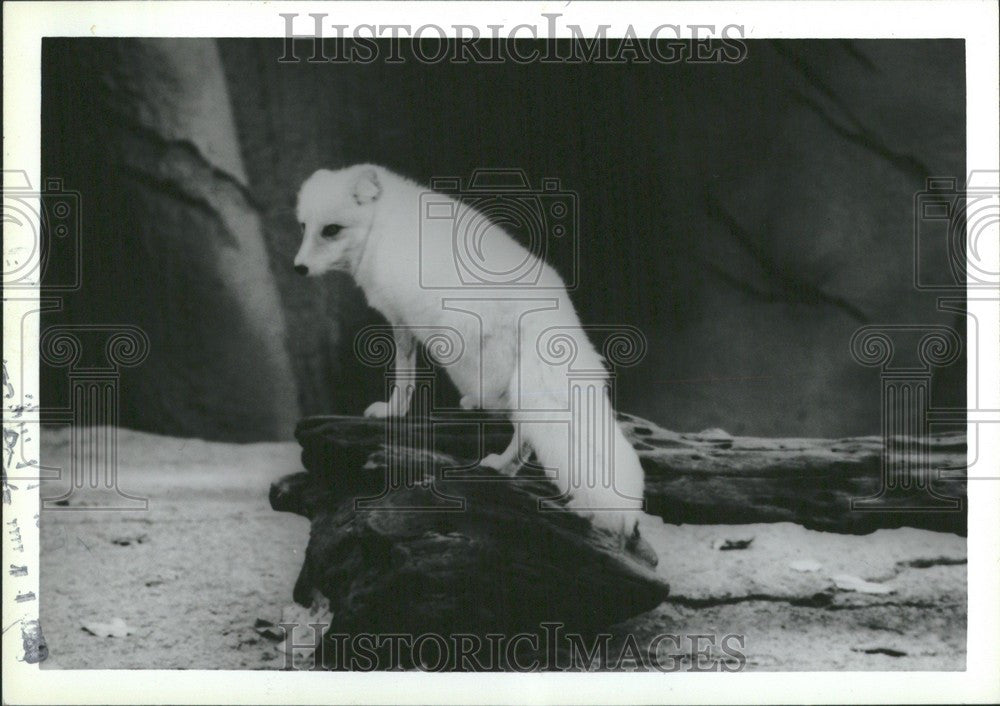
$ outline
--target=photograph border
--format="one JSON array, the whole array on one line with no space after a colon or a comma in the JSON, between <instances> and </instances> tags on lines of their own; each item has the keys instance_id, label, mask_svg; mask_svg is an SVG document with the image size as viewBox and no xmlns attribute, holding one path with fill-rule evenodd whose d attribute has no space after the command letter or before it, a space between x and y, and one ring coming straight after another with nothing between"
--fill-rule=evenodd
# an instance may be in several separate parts
<instances>
[{"instance_id":1,"label":"photograph border","mask_svg":"<svg viewBox=\"0 0 1000 706\"><path fill-rule=\"evenodd\" d=\"M188 670L44 670L25 658L32 629L38 627L39 501L37 484L21 484L3 507L3 702L8 703L585 703L794 703L817 702L866 703L994 702L1000 699L1000 606L995 598L1000 594L1000 488L993 469L1000 467L1000 292L968 291L969 315L977 318L977 347L968 348L968 400L977 400L977 418L968 420L969 439L975 431L980 442L967 477L981 482L968 496L968 643L966 672L811 672L718 674L513 674L343 673ZM680 26L683 38L695 38L699 26L741 26L744 38L963 38L966 43L967 172L998 169L998 4L989 0L937 1L778 2L435 2L417 3L371 2L29 2L4 4L4 188L21 171L31 186L40 187L41 38L46 37L284 37L284 14L327 13L330 24L358 25L436 24L453 33L455 25L477 25L488 38L490 24L535 26L541 39L547 36L545 13L560 13L558 36L568 36L568 22L594 34L601 25L610 25L607 37L622 37L630 28L641 38L663 23ZM37 287L4 292L4 360L14 399L38 401L39 292ZM38 459L38 434L26 442L26 457ZM13 405L5 398L5 429ZM4 236L4 250L18 245Z\"/></svg>"}]
</instances>

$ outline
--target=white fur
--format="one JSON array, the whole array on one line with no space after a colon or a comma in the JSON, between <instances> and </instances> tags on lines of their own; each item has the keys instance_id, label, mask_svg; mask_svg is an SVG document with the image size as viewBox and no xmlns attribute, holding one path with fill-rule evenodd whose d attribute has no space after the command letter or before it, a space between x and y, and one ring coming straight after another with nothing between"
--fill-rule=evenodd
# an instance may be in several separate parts
<instances>
[{"instance_id":1,"label":"white fur","mask_svg":"<svg viewBox=\"0 0 1000 706\"><path fill-rule=\"evenodd\" d=\"M536 287L468 287L457 274L454 239L431 232L421 217L421 196L427 189L376 165L358 165L337 171L320 170L307 179L300 190L297 211L305 233L294 264L308 267L312 277L331 271L346 271L354 277L371 305L393 325L397 346L396 373L400 382L387 402L375 402L365 412L367 416L405 415L410 403L406 372L413 369L417 341L422 343L437 327L457 330L464 344L464 353L445 368L463 397L461 406L509 410L516 431L510 447L501 454L489 454L483 463L513 474L532 450L565 496L569 495L569 507L593 517L594 522L616 531L630 530L638 518L643 494L643 471L636 454L618 427L608 394L599 388L596 394L570 376L570 364L546 362L538 351L552 327L559 327L566 343L577 348L572 370L588 369L599 386L605 375L601 358L583 331L560 276L539 258ZM495 225L484 242L483 259L490 271L506 271L533 255ZM569 414L571 397L590 394L596 415ZM575 450L577 478L597 478L606 482L575 482L569 478L570 456ZM330 223L345 227L333 240L324 239L319 233ZM453 202L468 217L479 212ZM435 193L435 201L447 201L449 197ZM607 482L613 468L614 488ZM440 288L427 288L428 280Z\"/></svg>"}]
</instances>

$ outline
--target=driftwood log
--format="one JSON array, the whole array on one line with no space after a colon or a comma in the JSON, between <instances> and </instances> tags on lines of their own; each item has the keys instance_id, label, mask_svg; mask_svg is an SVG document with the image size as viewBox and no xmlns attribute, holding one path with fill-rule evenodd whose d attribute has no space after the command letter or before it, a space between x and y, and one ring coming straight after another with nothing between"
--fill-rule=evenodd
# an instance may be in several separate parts
<instances>
[{"instance_id":1,"label":"driftwood log","mask_svg":"<svg viewBox=\"0 0 1000 706\"><path fill-rule=\"evenodd\" d=\"M668 585L655 571L647 548L624 547L571 512L538 512L540 499L555 496L554 486L529 472L511 480L474 464L483 454L504 448L512 431L504 420L481 413L410 420L393 433L383 421L334 416L303 418L296 430L305 470L273 483L270 498L273 509L301 514L311 520L310 540L293 598L300 605L313 605L318 593L330 601L330 634L474 635L536 633L544 623L558 623L567 631L588 637L657 606L668 596ZM851 499L875 496L882 485L882 440L875 437L834 440L732 438L720 431L681 436L629 415L619 415L627 436L637 449L647 474L647 510L669 523L726 524L791 521L815 529L858 534L885 527L911 526L965 533L964 481L939 480L936 492L962 500L960 512L903 512L890 509L919 494L916 488L887 497L887 510L852 510ZM944 435L931 439L926 448L933 468L963 468L965 461L965 437Z\"/></svg>"},{"instance_id":2,"label":"driftwood log","mask_svg":"<svg viewBox=\"0 0 1000 706\"><path fill-rule=\"evenodd\" d=\"M313 604L317 592L329 600L331 635L391 634L455 636L472 634L489 650L487 635L537 634L545 623L557 623L568 632L586 637L661 604L670 588L651 568L655 561L647 551L627 551L615 537L593 528L588 520L566 511L539 512L538 500L556 495L555 488L542 478L511 479L473 464L480 456L479 422L467 422L436 428L433 450L387 442L385 422L343 417L313 417L302 420L296 431L306 472L290 475L271 485L271 507L303 515L311 520L310 540L292 598L301 605ZM487 444L506 443L510 434L496 418L480 417L491 422L484 436ZM389 453L398 454L395 465L415 471L410 483L395 482L388 477ZM497 669L510 669L509 660L524 658L523 651L502 653L499 660L479 659ZM412 438L430 429L422 420L405 425ZM448 475L447 468L467 466L473 471Z\"/></svg>"},{"instance_id":3,"label":"driftwood log","mask_svg":"<svg viewBox=\"0 0 1000 706\"><path fill-rule=\"evenodd\" d=\"M792 522L810 529L851 534L867 534L879 529L911 527L966 535L966 437L964 433L941 433L920 441L910 438L891 438L888 443L878 436L824 439L734 437L715 429L692 435L671 432L634 416L619 415L627 436L636 448L646 472L647 511L671 524L727 524ZM904 484L882 479L887 454L911 459L920 456L928 487L923 487L916 476Z\"/></svg>"}]
</instances>

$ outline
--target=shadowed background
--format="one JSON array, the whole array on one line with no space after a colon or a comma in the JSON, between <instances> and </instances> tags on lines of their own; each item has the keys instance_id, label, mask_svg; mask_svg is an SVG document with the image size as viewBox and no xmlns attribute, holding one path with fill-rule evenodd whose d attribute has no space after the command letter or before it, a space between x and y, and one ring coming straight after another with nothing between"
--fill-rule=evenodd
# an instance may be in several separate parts
<instances>
[{"instance_id":1,"label":"shadowed background","mask_svg":"<svg viewBox=\"0 0 1000 706\"><path fill-rule=\"evenodd\" d=\"M552 176L580 199L579 260L566 247L550 247L546 257L564 276L576 267L573 298L584 324L630 324L643 330L650 347L643 363L620 372L618 407L681 431L715 427L752 435L825 436L878 433L880 421L878 372L853 361L847 342L864 323L946 324L964 333L964 318L936 311L936 297L913 287L913 199L929 176L964 176L964 46L959 40L752 41L742 64L423 64L411 58L399 64L280 63L281 40L46 39L43 43L42 138L43 176L60 178L82 198L83 286L42 321L139 325L152 340L148 361L122 373L121 424L167 434L239 441L288 438L300 414L360 411L384 393L381 373L356 362L351 347L357 329L378 320L354 285L340 275L308 281L291 272L300 238L292 209L300 182L315 169L372 160L424 183L434 176L469 176L475 168L520 167L536 185ZM934 403L964 406L964 359L935 375ZM63 402L66 371L42 369L43 404ZM74 265L54 249L45 281ZM949 265L943 258L927 265L945 274Z\"/></svg>"}]
</instances>

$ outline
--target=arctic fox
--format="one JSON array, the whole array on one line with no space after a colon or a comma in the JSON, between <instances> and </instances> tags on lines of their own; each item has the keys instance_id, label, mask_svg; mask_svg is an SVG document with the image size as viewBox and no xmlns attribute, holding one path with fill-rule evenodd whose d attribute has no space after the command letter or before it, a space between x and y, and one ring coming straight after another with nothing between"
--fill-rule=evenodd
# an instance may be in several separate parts
<instances>
[{"instance_id":1,"label":"arctic fox","mask_svg":"<svg viewBox=\"0 0 1000 706\"><path fill-rule=\"evenodd\" d=\"M603 361L584 332L559 275L474 207L425 188L380 166L362 164L335 171L318 170L304 182L298 195L297 214L303 237L293 268L301 275L318 276L335 270L351 274L372 306L394 327L397 383L388 401L371 403L364 415L372 417L403 416L409 410L417 343L422 343L437 330L446 329L460 334L463 353L444 367L462 396L461 407L507 410L516 431L506 451L485 457L481 463L512 476L533 452L567 500L566 506L611 531L638 539L638 520L643 504L644 474L637 455L618 426L606 388ZM502 285L469 287L456 268L464 239L452 233L436 238L422 231L421 197L430 193L438 204L452 206L453 222L475 223L490 230L473 252L484 272L507 273L523 262L538 268L532 286L515 288ZM559 359L559 349L573 349L572 371L587 370L589 387L570 374L570 361Z\"/></svg>"}]
</instances>

